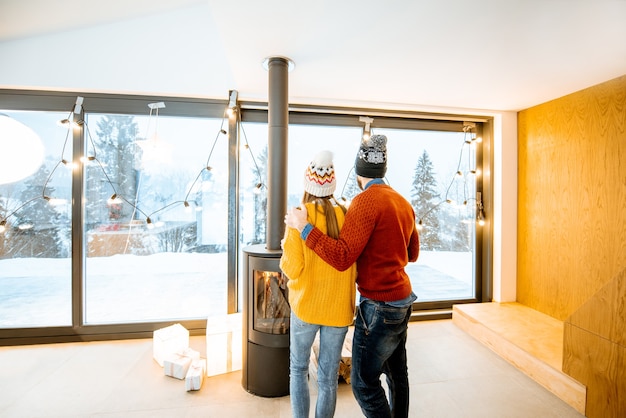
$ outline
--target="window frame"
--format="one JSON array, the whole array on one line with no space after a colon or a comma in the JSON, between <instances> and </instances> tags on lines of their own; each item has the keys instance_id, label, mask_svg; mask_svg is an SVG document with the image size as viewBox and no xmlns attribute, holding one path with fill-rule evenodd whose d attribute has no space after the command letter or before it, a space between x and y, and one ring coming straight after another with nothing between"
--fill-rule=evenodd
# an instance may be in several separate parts
<instances>
[{"instance_id":1,"label":"window frame","mask_svg":"<svg viewBox=\"0 0 626 418\"><path fill-rule=\"evenodd\" d=\"M229 98L217 99L95 93L0 89L0 109L23 111L45 111L66 112L72 109L78 96L84 97L84 112L145 115L147 103L162 101L168 103L159 115L186 117L223 117ZM75 204L72 208L72 326L0 329L0 346L43 343L151 338L154 330L170 325L172 321L87 325L83 323L83 281L85 273L84 259L86 252L83 225L83 207ZM289 105L289 124L351 126L362 127L359 116L374 117L372 127L452 131L461 131L464 122L476 122L476 132L483 137L483 145L477 158L483 173L490 173L493 166L492 136L493 121L491 116L418 112L366 108ZM239 276L238 259L240 250L237 238L239 234L238 207L239 135L237 127L239 122L267 122L267 103L239 101L239 120L229 119L229 187L228 204L229 232L227 301L229 314L242 309L238 305ZM481 302L491 300L493 230L488 221L477 236L476 267L476 294L474 298L449 302L418 302L416 319L450 318L452 303ZM488 218L492 208L493 192L491 176L484 175L476 188L483 193L483 205ZM72 180L72 196L74 201L81 202L83 193L83 169L75 171ZM203 335L206 330L206 320L177 320L194 335ZM72 135L75 156L83 153L85 143L82 129Z\"/></svg>"}]
</instances>

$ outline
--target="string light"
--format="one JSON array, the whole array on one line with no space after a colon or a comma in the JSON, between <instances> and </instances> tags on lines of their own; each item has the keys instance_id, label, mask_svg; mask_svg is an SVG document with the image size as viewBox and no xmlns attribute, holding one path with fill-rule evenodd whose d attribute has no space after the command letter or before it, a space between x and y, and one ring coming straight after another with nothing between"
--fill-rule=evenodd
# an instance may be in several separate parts
<instances>
[{"instance_id":1,"label":"string light","mask_svg":"<svg viewBox=\"0 0 626 418\"><path fill-rule=\"evenodd\" d=\"M63 126L67 127L67 131L66 136L62 150L60 160L49 174L46 179L43 186L41 195L31 199L21 205L11 212L0 221L0 232L6 231L8 219L17 214L22 209L36 200L41 198L50 204L54 206L66 203L65 199L56 198L46 195L47 185L52 178L56 170L60 165L64 165L72 169L75 167L75 164L65 159L64 157L66 146L70 136L73 127L77 127L79 128L83 126L83 122L72 122L82 116L83 109L82 104L84 99L80 96L78 96L74 105L67 118L60 121L59 123ZM33 225L22 224L17 226L20 229L29 229L33 227Z\"/></svg>"},{"instance_id":2,"label":"string light","mask_svg":"<svg viewBox=\"0 0 626 418\"><path fill-rule=\"evenodd\" d=\"M215 138L204 167L200 170L198 174L190 186L187 192L183 202L186 209L190 207L189 201L188 203L189 196L193 189L196 183L200 178L204 171L212 171L212 167L210 165L210 161L214 150L220 135L227 135L227 131L223 128L225 120L224 121L224 117L221 122L220 128Z\"/></svg>"},{"instance_id":3,"label":"string light","mask_svg":"<svg viewBox=\"0 0 626 418\"><path fill-rule=\"evenodd\" d=\"M420 231L425 226L423 221L435 208L439 207L443 202L452 205L456 205L455 200L450 197L449 194L452 186L456 180L464 179L463 188L463 202L462 207L467 207L470 200L476 200L476 220L479 225L484 225L485 221L485 215L481 196L481 192L477 192L477 199L471 199L467 197L467 191L468 187L467 182L470 175L478 177L481 173L480 169L476 168L468 170L468 176L464 176L461 167L465 145L472 147L477 143L482 142L482 138L477 138L473 131L476 127L475 122L464 122L463 127L464 136L463 141L459 155L459 159L457 169L453 178L447 187L445 197L442 201L432 207L423 215L418 218L417 226ZM471 167L473 163L471 153L468 153L468 165Z\"/></svg>"},{"instance_id":4,"label":"string light","mask_svg":"<svg viewBox=\"0 0 626 418\"><path fill-rule=\"evenodd\" d=\"M73 169L78 166L64 157L67 144L71 136L72 128L85 128L88 140L88 149L91 148L92 155L81 157L80 162L96 162L100 168L113 192L107 201L108 205L126 203L146 218L146 228L152 229L163 224L159 221L155 222L151 217L164 210L181 202L186 209L191 207L187 199L204 170L211 171L213 167L209 165L214 148L220 135L228 135L224 127L224 118L223 120L208 157L206 163L190 187L184 200L172 202L148 214L135 204L119 194L101 162L97 158L95 144L88 127L82 116L84 110L82 106L83 98L78 96L74 107L70 112L67 118L60 120L58 124L68 129L61 153L61 158L47 177L42 188L42 194L24 203L0 220L0 233L6 232L9 219L32 202L41 198L53 205L64 204L67 200L51 197L46 194L47 186L60 164ZM151 118L153 110L158 118L159 109L165 108L165 102L157 102L148 104ZM236 102L237 92L233 90L230 94L230 101L227 110L234 110L238 115ZM21 229L32 228L32 225L23 224L17 227ZM155 136L157 128L158 120L155 124Z\"/></svg>"},{"instance_id":5,"label":"string light","mask_svg":"<svg viewBox=\"0 0 626 418\"><path fill-rule=\"evenodd\" d=\"M5 232L7 228L7 223L9 218L10 218L20 211L22 209L30 204L36 200L40 199L42 197L38 196L27 201L18 207L6 216L1 220L0 221L0 233Z\"/></svg>"},{"instance_id":6,"label":"string light","mask_svg":"<svg viewBox=\"0 0 626 418\"><path fill-rule=\"evenodd\" d=\"M244 126L240 124L243 135L244 141L245 141L244 148L248 150L254 164L258 180L253 191L254 194L257 195L261 194L262 191L265 186L263 182L262 176L260 170L248 141L247 136L243 127Z\"/></svg>"},{"instance_id":7,"label":"string light","mask_svg":"<svg viewBox=\"0 0 626 418\"><path fill-rule=\"evenodd\" d=\"M226 112L228 117L231 118L237 115L238 109L237 103L238 91L234 90L230 92L229 97L229 101L228 106Z\"/></svg>"},{"instance_id":8,"label":"string light","mask_svg":"<svg viewBox=\"0 0 626 418\"><path fill-rule=\"evenodd\" d=\"M448 200L449 201L441 201L435 205L430 208L424 215L420 216L417 225L417 230L422 231L424 227L424 223L423 220L433 211L440 206L445 203L449 204L452 202Z\"/></svg>"}]
</instances>

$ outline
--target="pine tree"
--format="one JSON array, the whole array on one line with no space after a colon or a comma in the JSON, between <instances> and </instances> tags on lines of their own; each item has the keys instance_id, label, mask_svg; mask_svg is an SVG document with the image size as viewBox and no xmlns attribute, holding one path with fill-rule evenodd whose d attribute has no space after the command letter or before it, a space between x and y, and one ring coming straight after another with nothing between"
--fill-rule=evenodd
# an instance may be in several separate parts
<instances>
[{"instance_id":1,"label":"pine tree","mask_svg":"<svg viewBox=\"0 0 626 418\"><path fill-rule=\"evenodd\" d=\"M437 183L432 162L426 150L424 150L417 163L414 174L411 192L411 203L415 211L418 221L422 222L423 228L420 234L420 241L422 249L427 250L442 250L442 241L439 235L440 230L439 217L441 198L437 190Z\"/></svg>"},{"instance_id":2,"label":"pine tree","mask_svg":"<svg viewBox=\"0 0 626 418\"><path fill-rule=\"evenodd\" d=\"M5 219L10 216L13 209L11 203L13 201L12 197L14 194L15 185L4 185L2 188L2 192L0 196L0 221L4 219L6 223L4 232L0 233L0 259L11 258L9 253L11 246L11 241L12 231L11 222L13 218Z\"/></svg>"},{"instance_id":3,"label":"pine tree","mask_svg":"<svg viewBox=\"0 0 626 418\"><path fill-rule=\"evenodd\" d=\"M99 163L93 162L87 166L87 182L86 193L87 199L86 212L86 218L88 229L102 223L109 223L123 220L129 222L133 209L132 205L125 204L110 207L107 203L108 198L115 192L133 204L136 204L135 197L137 190L137 172L135 168L135 160L134 143L138 131L138 127L133 116L117 115L106 115L97 122L97 137L93 139L96 150L91 150L91 143L88 144L88 155L94 151Z\"/></svg>"},{"instance_id":4,"label":"pine tree","mask_svg":"<svg viewBox=\"0 0 626 418\"><path fill-rule=\"evenodd\" d=\"M350 202L355 196L361 192L361 191L358 185L356 173L353 169L351 171L347 178L346 182L339 191L342 194L337 198L342 198Z\"/></svg>"},{"instance_id":5,"label":"pine tree","mask_svg":"<svg viewBox=\"0 0 626 418\"><path fill-rule=\"evenodd\" d=\"M62 240L59 234L61 227L59 214L45 197L50 198L55 198L55 189L49 186L44 191L42 185L46 184L51 172L43 164L36 173L25 182L25 186L20 195L20 201L26 205L15 214L16 224L23 227L13 233L11 241L11 253L14 258L23 257L42 257L55 258L68 251L61 248ZM69 228L69 224L64 226Z\"/></svg>"}]
</instances>

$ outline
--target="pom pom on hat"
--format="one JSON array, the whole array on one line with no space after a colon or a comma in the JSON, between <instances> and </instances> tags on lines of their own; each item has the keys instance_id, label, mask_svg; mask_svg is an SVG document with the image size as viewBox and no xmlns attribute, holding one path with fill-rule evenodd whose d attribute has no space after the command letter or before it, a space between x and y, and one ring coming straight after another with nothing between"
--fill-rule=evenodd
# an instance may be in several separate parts
<instances>
[{"instance_id":1,"label":"pom pom on hat","mask_svg":"<svg viewBox=\"0 0 626 418\"><path fill-rule=\"evenodd\" d=\"M368 178L382 178L385 176L387 167L387 151L386 147L387 139L386 135L372 135L368 140L362 141L355 162L355 171L357 175Z\"/></svg>"},{"instance_id":2,"label":"pom pom on hat","mask_svg":"<svg viewBox=\"0 0 626 418\"><path fill-rule=\"evenodd\" d=\"M310 194L319 197L324 197L332 195L336 188L336 183L335 172L333 162L333 154L329 151L320 151L313 159L306 169L304 177L304 190Z\"/></svg>"}]
</instances>

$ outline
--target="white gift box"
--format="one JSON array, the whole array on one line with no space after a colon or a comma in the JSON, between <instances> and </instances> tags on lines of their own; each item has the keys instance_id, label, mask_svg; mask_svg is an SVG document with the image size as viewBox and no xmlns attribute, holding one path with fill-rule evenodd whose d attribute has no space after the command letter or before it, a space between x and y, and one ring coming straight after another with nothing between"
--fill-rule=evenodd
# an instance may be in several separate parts
<instances>
[{"instance_id":1,"label":"white gift box","mask_svg":"<svg viewBox=\"0 0 626 418\"><path fill-rule=\"evenodd\" d=\"M199 390L201 388L206 368L206 360L204 359L193 360L188 370L185 378L185 382L186 390L189 391Z\"/></svg>"},{"instance_id":2,"label":"white gift box","mask_svg":"<svg viewBox=\"0 0 626 418\"><path fill-rule=\"evenodd\" d=\"M212 316L207 319L206 338L206 376L213 376L239 370L242 368L242 313L231 314L218 316Z\"/></svg>"},{"instance_id":3,"label":"white gift box","mask_svg":"<svg viewBox=\"0 0 626 418\"><path fill-rule=\"evenodd\" d=\"M192 359L189 357L183 356L179 354L171 354L165 358L163 362L164 364L164 374L178 379L185 379L186 376L192 362Z\"/></svg>"},{"instance_id":4,"label":"white gift box","mask_svg":"<svg viewBox=\"0 0 626 418\"><path fill-rule=\"evenodd\" d=\"M189 347L189 331L180 324L176 324L153 331L153 356L160 366L163 366L164 359L171 354L174 354L183 351Z\"/></svg>"}]
</instances>

